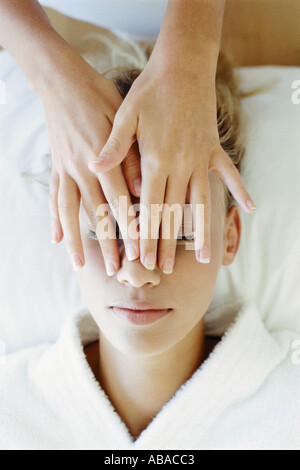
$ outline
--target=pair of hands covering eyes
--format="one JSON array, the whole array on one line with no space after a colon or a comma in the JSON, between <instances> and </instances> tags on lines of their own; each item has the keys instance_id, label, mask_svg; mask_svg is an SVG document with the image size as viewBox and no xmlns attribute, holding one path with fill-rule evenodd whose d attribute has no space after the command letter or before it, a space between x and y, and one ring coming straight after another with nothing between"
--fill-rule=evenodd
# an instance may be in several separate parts
<instances>
[{"instance_id":1,"label":"pair of hands covering eyes","mask_svg":"<svg viewBox=\"0 0 300 470\"><path fill-rule=\"evenodd\" d=\"M97 72L77 55L72 61L69 75L66 68L62 79L55 90L56 98L50 93L43 93L42 98L46 115L53 159L50 189L50 207L53 235L53 241L60 242L64 236L68 252L75 269L83 268L85 261L79 223L79 210L81 198L94 228L100 220L95 213L100 205L109 204L122 234L131 226L138 223L135 216L121 217L120 197L127 198L127 208L131 205L131 193L140 198L140 203L150 210L151 204L179 204L183 210L188 190L190 202L194 208L198 204L204 204L204 240L202 244L200 233L203 227L199 226L195 217L195 257L200 262L210 262L210 193L208 173L212 169L223 179L237 201L246 212L252 212L255 207L243 183L238 171L220 145L217 126L215 81L208 83L200 79L193 69L182 71L176 67L166 69L163 62L151 57L142 74L137 78L125 99L121 97L114 83ZM171 273L174 265L178 231L171 233L170 239L146 238L130 238L130 230L127 238L123 237L128 260L140 259L142 264L148 269L154 269L156 265L166 273ZM121 267L117 239L99 239L108 275L113 275ZM164 212L154 220L148 210L149 217L140 218L140 232L159 233L159 224L163 222ZM79 76L84 77L84 81L78 80Z\"/></svg>"},{"instance_id":2,"label":"pair of hands covering eyes","mask_svg":"<svg viewBox=\"0 0 300 470\"><path fill-rule=\"evenodd\" d=\"M118 210L121 195L130 203L130 193L140 197L140 204L147 209L148 216L140 220L141 235L149 231L150 222L155 237L135 239L123 237L129 260L139 259L147 269L153 269L156 265L166 273L171 273L174 265L177 238L176 227L169 238L158 238L160 222L164 223L166 213L153 223L149 210L152 204L171 206L178 203L183 209L187 194L194 209L201 203L204 207L204 224L195 216L195 256L199 262L208 262L210 258L210 223L211 203L208 173L212 170L221 177L245 212L254 211L254 205L235 167L220 145L217 126L215 79L220 43L225 0L187 2L183 0L170 0L152 55L144 70L134 83L124 101L113 82L100 75L55 31L37 0L1 0L0 5L0 42L15 58L25 75L32 90L38 95L44 106L52 154L52 172L50 184L50 206L53 240L59 243L64 237L68 253L76 270L82 268L85 263L79 223L79 211L81 198L94 228L98 224L97 209L108 202L118 222L122 235L127 227L138 223L135 215L119 220L122 210ZM99 240L109 276L120 269L120 257L117 240L108 238Z\"/></svg>"}]
</instances>

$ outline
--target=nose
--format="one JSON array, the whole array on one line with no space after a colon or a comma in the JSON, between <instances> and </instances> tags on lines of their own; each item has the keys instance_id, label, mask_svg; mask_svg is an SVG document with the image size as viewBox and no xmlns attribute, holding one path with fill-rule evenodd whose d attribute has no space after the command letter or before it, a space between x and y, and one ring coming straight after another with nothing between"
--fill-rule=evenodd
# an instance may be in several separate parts
<instances>
[{"instance_id":1,"label":"nose","mask_svg":"<svg viewBox=\"0 0 300 470\"><path fill-rule=\"evenodd\" d=\"M161 276L160 271L157 267L151 271L146 269L141 263L139 258L134 261L129 261L126 255L124 245L120 250L120 258L121 266L116 276L118 281L122 284L129 284L136 288L140 288L147 285L150 287L154 287L158 285L161 280Z\"/></svg>"}]
</instances>

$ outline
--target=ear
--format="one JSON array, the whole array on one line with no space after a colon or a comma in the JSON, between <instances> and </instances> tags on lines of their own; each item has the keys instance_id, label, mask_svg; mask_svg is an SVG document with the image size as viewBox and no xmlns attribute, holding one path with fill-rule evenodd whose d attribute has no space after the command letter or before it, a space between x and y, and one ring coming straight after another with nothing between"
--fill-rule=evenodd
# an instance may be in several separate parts
<instances>
[{"instance_id":1,"label":"ear","mask_svg":"<svg viewBox=\"0 0 300 470\"><path fill-rule=\"evenodd\" d=\"M222 264L225 266L231 265L239 248L241 233L241 222L238 208L235 204L229 208L226 220L224 230L224 246L223 259Z\"/></svg>"}]
</instances>

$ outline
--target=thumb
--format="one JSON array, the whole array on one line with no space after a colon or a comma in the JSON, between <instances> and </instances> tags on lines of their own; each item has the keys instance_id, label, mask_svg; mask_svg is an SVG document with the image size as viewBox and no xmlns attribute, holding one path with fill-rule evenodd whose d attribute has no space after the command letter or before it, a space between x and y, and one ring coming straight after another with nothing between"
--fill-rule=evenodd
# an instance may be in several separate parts
<instances>
[{"instance_id":1,"label":"thumb","mask_svg":"<svg viewBox=\"0 0 300 470\"><path fill-rule=\"evenodd\" d=\"M117 112L115 118L110 136L108 140L97 159L88 163L90 170L96 173L99 172L106 172L121 164L135 140L136 128L133 124L132 118L124 119Z\"/></svg>"},{"instance_id":2,"label":"thumb","mask_svg":"<svg viewBox=\"0 0 300 470\"><path fill-rule=\"evenodd\" d=\"M122 163L122 169L126 183L132 195L136 197L140 197L141 191L141 158L139 153L138 145L136 141L131 148L129 152L125 158Z\"/></svg>"}]
</instances>

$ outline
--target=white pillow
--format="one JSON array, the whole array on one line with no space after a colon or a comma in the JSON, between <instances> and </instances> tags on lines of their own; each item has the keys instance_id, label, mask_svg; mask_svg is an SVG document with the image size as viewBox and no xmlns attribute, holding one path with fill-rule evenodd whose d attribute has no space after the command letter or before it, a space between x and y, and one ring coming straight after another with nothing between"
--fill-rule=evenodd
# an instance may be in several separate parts
<instances>
[{"instance_id":1,"label":"white pillow","mask_svg":"<svg viewBox=\"0 0 300 470\"><path fill-rule=\"evenodd\" d=\"M0 79L6 83L7 95L7 105L0 105L0 211L1 217L0 240L0 341L5 342L7 353L42 342L52 342L56 340L59 330L67 315L86 308L78 287L76 278L69 261L64 242L57 246L51 246L50 221L48 205L48 191L45 187L23 178L21 172L38 173L47 168L47 158L42 156L50 151L43 108L38 99L29 89L21 71L7 52L0 52ZM244 100L244 108L249 120L248 141L243 173L243 178L258 208L256 215L248 215L241 212L243 227L241 246L235 263L230 268L222 268L207 321L208 326L222 314L224 319L234 303L244 296L254 299L264 319L271 328L288 327L300 331L299 266L299 247L300 233L298 204L300 200L300 158L300 141L299 137L300 119L300 107L291 103L291 82L300 77L300 69L291 67L256 67L237 70L237 74L241 77L244 89L251 89L277 77L280 83L271 90ZM45 182L50 177L45 173Z\"/></svg>"},{"instance_id":2,"label":"white pillow","mask_svg":"<svg viewBox=\"0 0 300 470\"><path fill-rule=\"evenodd\" d=\"M230 312L233 299L248 298L254 300L266 324L270 329L289 328L300 332L300 172L300 105L293 104L292 95L295 91L292 87L293 82L300 78L300 67L261 66L239 68L236 72L240 80L241 88L245 91L276 81L277 83L268 90L243 100L243 108L247 122L247 134L246 152L243 163L242 176L248 190L257 206L257 213L249 215L240 209L242 224L242 239L236 259L231 266L221 268L216 287L213 301L210 307L211 316L207 315L207 321Z\"/></svg>"}]
</instances>

